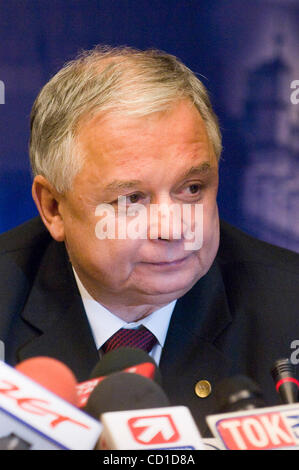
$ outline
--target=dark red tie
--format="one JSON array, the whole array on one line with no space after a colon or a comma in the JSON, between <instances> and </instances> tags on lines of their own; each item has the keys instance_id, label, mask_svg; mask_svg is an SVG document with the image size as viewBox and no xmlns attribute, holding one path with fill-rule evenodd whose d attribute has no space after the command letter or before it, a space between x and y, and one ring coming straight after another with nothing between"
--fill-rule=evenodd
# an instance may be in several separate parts
<instances>
[{"instance_id":1,"label":"dark red tie","mask_svg":"<svg viewBox=\"0 0 299 470\"><path fill-rule=\"evenodd\" d=\"M112 350L122 347L140 348L149 353L153 347L157 342L156 338L148 329L142 326L137 329L128 329L122 328L109 338L106 342L102 347L102 351L105 353Z\"/></svg>"}]
</instances>

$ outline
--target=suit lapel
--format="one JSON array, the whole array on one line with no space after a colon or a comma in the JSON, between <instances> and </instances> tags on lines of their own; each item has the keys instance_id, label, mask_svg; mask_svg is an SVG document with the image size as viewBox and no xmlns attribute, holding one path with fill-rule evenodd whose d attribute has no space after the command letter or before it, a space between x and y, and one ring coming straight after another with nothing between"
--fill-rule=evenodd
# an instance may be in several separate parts
<instances>
[{"instance_id":1,"label":"suit lapel","mask_svg":"<svg viewBox=\"0 0 299 470\"><path fill-rule=\"evenodd\" d=\"M56 358L66 364L75 374L79 381L86 380L90 372L98 360L98 355L92 334L67 256L64 245L51 242L41 263L40 268L21 316L24 321L34 328L35 334L18 351L18 361L35 356L48 356Z\"/></svg>"},{"instance_id":2,"label":"suit lapel","mask_svg":"<svg viewBox=\"0 0 299 470\"><path fill-rule=\"evenodd\" d=\"M215 383L228 374L232 364L232 360L217 347L217 340L232 321L222 277L217 261L215 261L208 273L184 296L178 300L171 321L160 363L163 380L163 386L172 404L177 406L187 402L193 415L200 427L202 432L206 432L206 424L203 417L207 414L214 412L216 406L213 395L213 390ZM206 398L199 398L195 392L195 384L201 380L208 380L212 387L212 393Z\"/></svg>"},{"instance_id":3,"label":"suit lapel","mask_svg":"<svg viewBox=\"0 0 299 470\"><path fill-rule=\"evenodd\" d=\"M221 272L216 260L206 275L197 282L193 288L177 301L175 309L173 313L166 340L164 351L161 360L161 366L167 366L168 370L173 366L177 366L178 353L181 360L189 353L193 346L203 341L213 344L224 329L229 325L232 320Z\"/></svg>"}]
</instances>

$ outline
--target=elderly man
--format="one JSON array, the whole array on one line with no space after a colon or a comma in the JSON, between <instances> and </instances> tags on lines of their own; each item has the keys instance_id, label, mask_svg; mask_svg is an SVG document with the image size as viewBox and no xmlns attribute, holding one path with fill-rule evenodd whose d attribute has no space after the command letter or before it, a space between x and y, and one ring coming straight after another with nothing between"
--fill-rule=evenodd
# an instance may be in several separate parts
<instances>
[{"instance_id":1,"label":"elderly man","mask_svg":"<svg viewBox=\"0 0 299 470\"><path fill-rule=\"evenodd\" d=\"M7 362L13 365L27 358L41 355L55 357L69 366L80 380L88 379L90 371L107 349L125 344L136 345L135 333L141 347L145 346L161 368L164 388L172 404L188 405L201 430L205 432L205 415L215 412L214 385L222 378L239 373L250 376L260 384L268 404L276 403L275 389L269 371L276 359L290 356L292 341L299 337L298 304L298 258L295 254L256 240L219 220L217 205L218 165L221 149L221 137L217 121L204 86L191 71L173 56L157 51L139 51L129 48L105 48L97 47L69 63L46 84L34 103L31 119L30 157L34 176L32 191L40 216L0 237L1 297L0 338L5 342ZM134 220L134 209L144 209L135 230L127 230ZM133 334L124 344L120 338L120 332ZM164 206L155 218L151 208ZM173 206L178 210L174 218Z\"/></svg>"}]
</instances>

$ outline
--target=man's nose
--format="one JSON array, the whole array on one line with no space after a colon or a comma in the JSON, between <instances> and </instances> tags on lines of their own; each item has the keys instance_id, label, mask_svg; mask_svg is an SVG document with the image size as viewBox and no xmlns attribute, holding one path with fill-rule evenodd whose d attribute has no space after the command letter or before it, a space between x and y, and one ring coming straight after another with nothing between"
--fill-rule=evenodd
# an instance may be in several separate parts
<instances>
[{"instance_id":1,"label":"man's nose","mask_svg":"<svg viewBox=\"0 0 299 470\"><path fill-rule=\"evenodd\" d=\"M183 238L183 232L182 209L181 205L172 201L171 198L163 197L156 203L151 204L149 208L148 221L148 237L152 239L169 240L178 240Z\"/></svg>"}]
</instances>

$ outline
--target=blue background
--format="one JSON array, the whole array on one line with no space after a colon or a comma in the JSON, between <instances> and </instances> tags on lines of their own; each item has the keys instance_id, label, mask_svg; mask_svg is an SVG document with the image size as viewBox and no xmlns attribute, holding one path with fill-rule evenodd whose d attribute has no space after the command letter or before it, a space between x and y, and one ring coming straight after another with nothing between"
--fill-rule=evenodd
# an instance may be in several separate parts
<instances>
[{"instance_id":1,"label":"blue background","mask_svg":"<svg viewBox=\"0 0 299 470\"><path fill-rule=\"evenodd\" d=\"M0 79L6 88L0 104L0 233L37 214L31 195L31 176L28 158L29 117L32 104L39 90L66 61L73 58L80 50L90 48L96 44L127 45L142 48L155 47L176 55L195 72L200 74L209 91L214 108L220 119L224 148L220 169L220 186L218 199L221 217L247 232L270 242L299 251L299 133L298 120L299 104L292 103L290 83L299 78L298 56L299 36L299 0L86 0L0 0Z\"/></svg>"}]
</instances>

